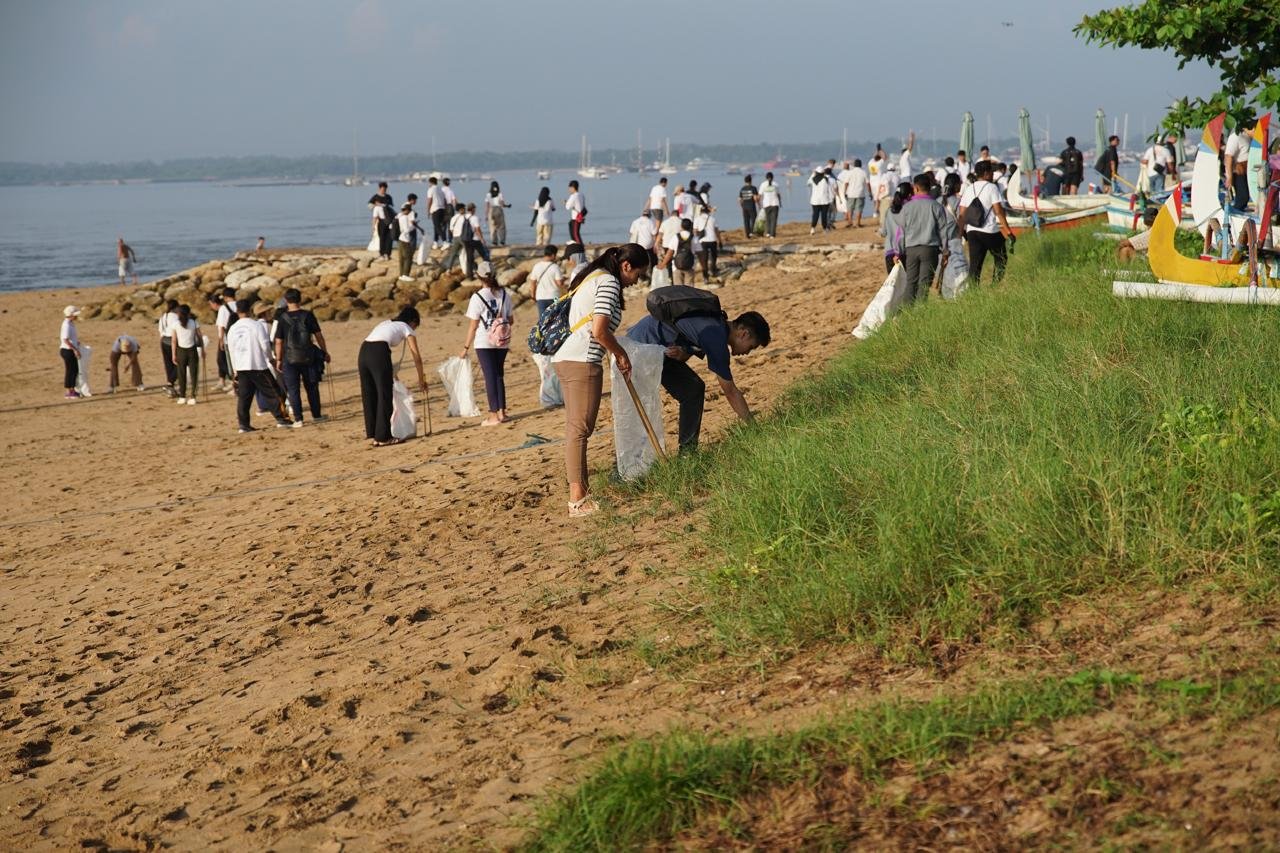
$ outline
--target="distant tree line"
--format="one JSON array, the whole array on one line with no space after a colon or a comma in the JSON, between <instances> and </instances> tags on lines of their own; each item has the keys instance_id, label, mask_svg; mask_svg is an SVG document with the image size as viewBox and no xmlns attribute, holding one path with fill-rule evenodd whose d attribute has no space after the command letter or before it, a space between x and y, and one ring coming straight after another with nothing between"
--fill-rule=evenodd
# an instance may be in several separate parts
<instances>
[{"instance_id":1,"label":"distant tree line","mask_svg":"<svg viewBox=\"0 0 1280 853\"><path fill-rule=\"evenodd\" d=\"M270 179L301 180L340 179L352 173L352 158L346 155L331 154L295 157L261 156L183 158L156 162L151 160L121 163L88 162L51 164L0 162L0 186L101 181L150 181L163 182ZM579 152L537 150L517 152L469 151L445 152L435 155L420 153L361 156L359 163L361 177L372 178L438 170L454 174L509 170L564 169L577 167ZM727 163L758 164L777 158L817 161L840 156L842 143L838 140L813 143L774 143L702 145L671 145L671 162L679 167L695 157ZM617 148L592 151L593 165L634 166L636 150ZM917 162L928 156L943 156L956 150L956 140L917 140ZM848 142L849 157L868 157L875 149L876 141ZM894 155L901 149L901 139L882 140L883 147ZM996 153L1016 144L1016 139L1001 139L991 144ZM644 163L656 160L656 145L644 149Z\"/></svg>"}]
</instances>

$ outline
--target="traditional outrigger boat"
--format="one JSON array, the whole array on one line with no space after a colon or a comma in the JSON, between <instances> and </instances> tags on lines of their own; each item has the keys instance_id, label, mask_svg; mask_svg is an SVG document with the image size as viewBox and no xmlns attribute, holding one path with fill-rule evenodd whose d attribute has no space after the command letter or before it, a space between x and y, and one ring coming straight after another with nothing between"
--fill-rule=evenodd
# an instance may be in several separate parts
<instances>
[{"instance_id":1,"label":"traditional outrigger boat","mask_svg":"<svg viewBox=\"0 0 1280 853\"><path fill-rule=\"evenodd\" d=\"M1033 197L1029 198L1022 194L1022 173L1020 169L1010 177L1006 194L1009 209L1021 213L1040 213L1043 217L1071 211L1088 210L1105 207L1121 197L1108 194L1062 195Z\"/></svg>"},{"instance_id":2,"label":"traditional outrigger boat","mask_svg":"<svg viewBox=\"0 0 1280 853\"><path fill-rule=\"evenodd\" d=\"M1191 216L1196 228L1203 234L1207 233L1211 223L1217 223L1219 238L1218 255L1223 256L1229 253L1234 242L1234 235L1239 235L1251 221L1262 227L1268 217L1260 215L1256 219L1253 215L1233 210L1228 218L1224 209L1224 195L1221 182L1220 143L1225 117L1223 112L1213 119L1205 128L1198 148L1191 179L1190 196ZM1269 136L1270 113L1259 121L1252 134L1248 166L1250 178L1251 198L1259 212L1268 200L1263 188L1266 184L1263 170L1267 168L1264 154ZM1280 228L1272 226L1270 230L1273 245L1280 245Z\"/></svg>"}]
</instances>

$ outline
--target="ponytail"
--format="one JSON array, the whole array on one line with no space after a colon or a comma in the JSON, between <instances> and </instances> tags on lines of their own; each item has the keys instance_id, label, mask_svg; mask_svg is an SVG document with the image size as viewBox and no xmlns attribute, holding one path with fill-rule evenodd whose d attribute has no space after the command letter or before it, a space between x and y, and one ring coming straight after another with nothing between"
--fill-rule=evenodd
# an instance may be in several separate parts
<instances>
[{"instance_id":1,"label":"ponytail","mask_svg":"<svg viewBox=\"0 0 1280 853\"><path fill-rule=\"evenodd\" d=\"M598 270L603 270L618 279L621 286L621 266L623 262L629 263L633 268L648 270L650 263L649 251L636 243L629 243L609 247L575 276L570 284L570 290L577 287L590 275ZM622 297L620 288L621 307L625 309L625 297Z\"/></svg>"}]
</instances>

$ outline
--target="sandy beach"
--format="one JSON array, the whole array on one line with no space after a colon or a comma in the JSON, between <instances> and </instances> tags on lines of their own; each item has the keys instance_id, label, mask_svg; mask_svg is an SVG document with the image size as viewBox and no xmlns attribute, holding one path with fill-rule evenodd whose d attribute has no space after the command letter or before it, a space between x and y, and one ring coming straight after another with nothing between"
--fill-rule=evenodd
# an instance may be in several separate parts
<instances>
[{"instance_id":1,"label":"sandy beach","mask_svg":"<svg viewBox=\"0 0 1280 853\"><path fill-rule=\"evenodd\" d=\"M329 423L236 435L233 397L215 393L195 407L176 406L156 389L64 402L54 341L62 305L102 298L106 290L23 292L0 297L4 447L2 522L0 725L6 774L0 784L0 832L16 849L421 849L473 839L502 846L516 841L530 800L573 778L579 763L624 736L682 725L700 729L786 718L817 702L814 692L786 689L792 667L767 675L779 692L655 676L627 646L638 639L674 644L692 628L681 612L684 566L716 559L683 534L686 519L656 516L619 523L614 516L570 523L565 511L562 411L539 409L534 367L522 343L534 306L518 311L507 385L515 420L497 429L477 429L478 419L447 418L434 367L461 348L464 321L454 316L427 318L418 334L430 380L434 435L378 450L364 443L354 354L373 322L327 323L336 403ZM797 256L718 291L728 313L759 309L773 325L773 345L735 361L735 374L753 408L767 411L788 385L814 371L849 341L848 332L884 276L879 251L824 264L815 256ZM109 342L124 332L143 340L144 379L155 386L162 375L152 321L83 321L80 336L96 348L94 388L105 391ZM592 470L609 469L613 447L607 399L591 450ZM733 419L718 391L710 391L703 440L713 440ZM873 242L873 228L841 229L817 241ZM641 292L629 299L625 326L644 314ZM804 226L783 228L785 240L809 241ZM676 408L666 399L665 421L673 441ZM812 661L805 682L823 675Z\"/></svg>"}]
</instances>

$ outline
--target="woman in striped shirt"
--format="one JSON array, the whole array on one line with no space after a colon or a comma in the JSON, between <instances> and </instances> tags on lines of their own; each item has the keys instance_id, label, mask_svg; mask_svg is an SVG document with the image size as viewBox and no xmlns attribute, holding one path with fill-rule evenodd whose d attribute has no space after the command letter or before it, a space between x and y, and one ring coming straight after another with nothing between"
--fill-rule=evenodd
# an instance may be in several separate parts
<instances>
[{"instance_id":1,"label":"woman in striped shirt","mask_svg":"<svg viewBox=\"0 0 1280 853\"><path fill-rule=\"evenodd\" d=\"M569 486L569 516L576 517L588 515L599 509L599 505L588 496L587 441L594 430L602 395L604 353L612 354L621 374L629 376L631 368L628 356L613 334L621 322L624 307L623 288L634 285L649 268L649 252L637 243L630 243L608 249L574 276L568 324L574 330L551 359L561 384L566 412L566 463Z\"/></svg>"}]
</instances>

